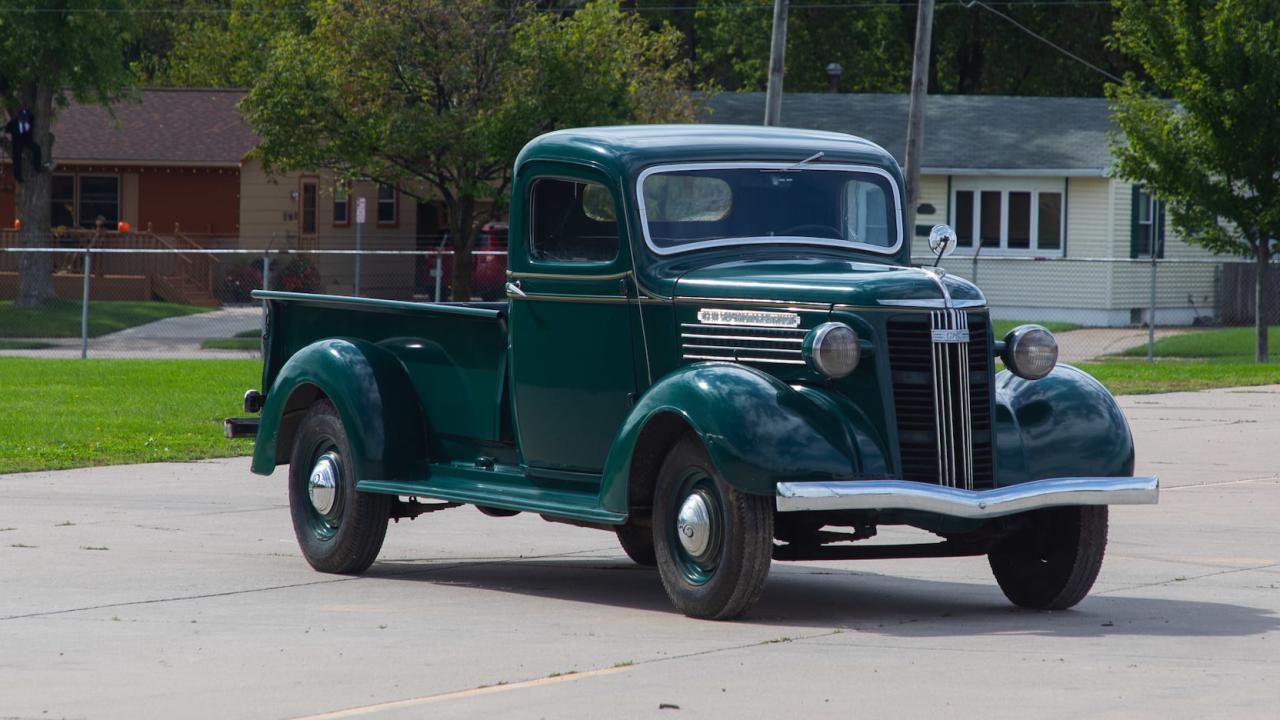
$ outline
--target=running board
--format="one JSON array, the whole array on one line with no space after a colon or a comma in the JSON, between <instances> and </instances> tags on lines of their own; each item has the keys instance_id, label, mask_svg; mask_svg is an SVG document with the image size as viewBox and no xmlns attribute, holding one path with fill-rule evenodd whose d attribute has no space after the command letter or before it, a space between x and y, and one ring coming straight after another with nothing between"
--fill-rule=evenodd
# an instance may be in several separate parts
<instances>
[{"instance_id":1,"label":"running board","mask_svg":"<svg viewBox=\"0 0 1280 720\"><path fill-rule=\"evenodd\" d=\"M946 541L942 542L890 545L803 546L791 545L775 545L773 549L773 559L781 561L806 561L925 558L960 557L983 555L989 551L989 544Z\"/></svg>"},{"instance_id":2,"label":"running board","mask_svg":"<svg viewBox=\"0 0 1280 720\"><path fill-rule=\"evenodd\" d=\"M516 469L504 473L502 466L494 470L474 469L448 465L431 465L429 479L414 481L392 480L362 480L357 485L358 491L435 499L508 510L528 512L601 524L613 525L626 523L627 515L600 509L598 495L545 487L530 486L526 477Z\"/></svg>"}]
</instances>

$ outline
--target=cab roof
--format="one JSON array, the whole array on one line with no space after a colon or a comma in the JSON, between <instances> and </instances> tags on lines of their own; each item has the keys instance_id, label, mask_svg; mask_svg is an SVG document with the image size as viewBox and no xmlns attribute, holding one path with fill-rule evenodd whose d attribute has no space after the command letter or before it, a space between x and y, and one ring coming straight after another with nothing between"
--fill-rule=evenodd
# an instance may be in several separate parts
<instances>
[{"instance_id":1,"label":"cab roof","mask_svg":"<svg viewBox=\"0 0 1280 720\"><path fill-rule=\"evenodd\" d=\"M658 164L707 161L801 161L821 151L824 156L816 162L848 162L888 168L896 177L900 172L897 163L887 151L872 142L848 134L800 129L738 125L673 124L596 127L561 130L539 136L525 146L516 161L517 174L525 163L538 160L556 160L591 163L624 175L632 175L643 167Z\"/></svg>"}]
</instances>

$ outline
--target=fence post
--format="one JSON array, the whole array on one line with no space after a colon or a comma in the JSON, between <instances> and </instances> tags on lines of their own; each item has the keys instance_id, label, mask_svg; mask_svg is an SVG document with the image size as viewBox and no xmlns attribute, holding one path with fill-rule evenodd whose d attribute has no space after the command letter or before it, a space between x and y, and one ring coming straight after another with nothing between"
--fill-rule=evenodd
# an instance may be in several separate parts
<instances>
[{"instance_id":1,"label":"fence post","mask_svg":"<svg viewBox=\"0 0 1280 720\"><path fill-rule=\"evenodd\" d=\"M354 295L358 297L361 295L361 269L362 247L362 231L364 215L362 213L357 219L355 245L356 252L354 270L355 275L354 280ZM363 210L363 204L360 205L361 211Z\"/></svg>"},{"instance_id":2,"label":"fence post","mask_svg":"<svg viewBox=\"0 0 1280 720\"><path fill-rule=\"evenodd\" d=\"M81 320L81 359L87 359L88 334L88 323L90 292L91 258L91 250L85 247L85 253L83 273L82 307Z\"/></svg>"},{"instance_id":3,"label":"fence post","mask_svg":"<svg viewBox=\"0 0 1280 720\"><path fill-rule=\"evenodd\" d=\"M442 275L442 255L438 251L435 255L435 272L434 301L437 303L441 302L441 288L443 280Z\"/></svg>"}]
</instances>

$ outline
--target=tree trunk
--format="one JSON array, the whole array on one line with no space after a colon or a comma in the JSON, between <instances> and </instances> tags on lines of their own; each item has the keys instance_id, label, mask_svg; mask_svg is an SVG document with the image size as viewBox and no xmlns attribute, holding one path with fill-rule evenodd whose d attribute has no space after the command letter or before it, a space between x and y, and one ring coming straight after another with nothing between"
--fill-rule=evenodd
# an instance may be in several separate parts
<instances>
[{"instance_id":1,"label":"tree trunk","mask_svg":"<svg viewBox=\"0 0 1280 720\"><path fill-rule=\"evenodd\" d=\"M453 241L454 260L452 271L452 300L465 302L471 300L472 290L473 262L472 250L475 234L475 198L470 193L466 193L449 202L449 223Z\"/></svg>"},{"instance_id":2,"label":"tree trunk","mask_svg":"<svg viewBox=\"0 0 1280 720\"><path fill-rule=\"evenodd\" d=\"M25 96L34 117L33 135L42 152L41 164L34 163L34 154L27 149L22 159L24 179L17 187L17 217L21 222L19 245L25 247L47 247L50 241L51 195L52 174L42 164L51 159L50 127L53 108L53 92L51 88L38 87ZM55 298L51 275L54 257L48 253L20 253L19 258L19 281L15 304L19 306L39 306Z\"/></svg>"},{"instance_id":3,"label":"tree trunk","mask_svg":"<svg viewBox=\"0 0 1280 720\"><path fill-rule=\"evenodd\" d=\"M1256 359L1258 363L1269 363L1268 316L1270 293L1270 269L1271 251L1269 246L1270 238L1262 238L1259 242L1256 256L1257 268L1255 307Z\"/></svg>"}]
</instances>

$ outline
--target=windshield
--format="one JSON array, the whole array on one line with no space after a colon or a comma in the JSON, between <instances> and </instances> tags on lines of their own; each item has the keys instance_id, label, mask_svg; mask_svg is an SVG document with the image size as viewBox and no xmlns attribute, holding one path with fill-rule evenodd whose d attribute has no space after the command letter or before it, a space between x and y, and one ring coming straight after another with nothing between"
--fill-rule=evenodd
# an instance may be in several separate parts
<instances>
[{"instance_id":1,"label":"windshield","mask_svg":"<svg viewBox=\"0 0 1280 720\"><path fill-rule=\"evenodd\" d=\"M787 164L663 166L641 173L639 193L646 239L652 249L661 254L723 245L773 243L798 243L840 245L887 252L898 249L897 189L888 175L881 170L846 166Z\"/></svg>"}]
</instances>

